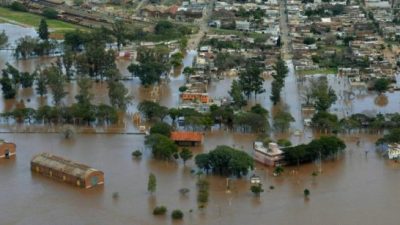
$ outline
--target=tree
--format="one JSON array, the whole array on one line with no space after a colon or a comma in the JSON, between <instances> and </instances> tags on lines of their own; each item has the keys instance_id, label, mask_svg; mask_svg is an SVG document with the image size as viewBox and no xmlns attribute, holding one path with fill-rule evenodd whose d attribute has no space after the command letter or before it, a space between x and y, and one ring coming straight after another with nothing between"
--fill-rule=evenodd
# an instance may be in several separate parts
<instances>
[{"instance_id":1,"label":"tree","mask_svg":"<svg viewBox=\"0 0 400 225\"><path fill-rule=\"evenodd\" d=\"M53 99L56 106L60 106L61 101L67 94L64 89L65 82L65 78L64 76L57 66L53 65L45 69L41 72L47 77L47 81L51 91L53 95Z\"/></svg>"},{"instance_id":2,"label":"tree","mask_svg":"<svg viewBox=\"0 0 400 225\"><path fill-rule=\"evenodd\" d=\"M191 76L189 75L194 75L195 74L195 70L191 67L185 67L183 70L183 74L187 77Z\"/></svg>"},{"instance_id":3,"label":"tree","mask_svg":"<svg viewBox=\"0 0 400 225\"><path fill-rule=\"evenodd\" d=\"M273 119L273 125L275 129L281 132L287 131L290 126L290 123L295 121L295 120L291 114L290 113L290 112L280 109L274 114Z\"/></svg>"},{"instance_id":4,"label":"tree","mask_svg":"<svg viewBox=\"0 0 400 225\"><path fill-rule=\"evenodd\" d=\"M388 134L386 134L381 138L377 140L376 145L383 144L389 144L396 143L400 142L400 128L397 128L389 130Z\"/></svg>"},{"instance_id":5,"label":"tree","mask_svg":"<svg viewBox=\"0 0 400 225\"><path fill-rule=\"evenodd\" d=\"M38 34L39 38L45 41L47 41L49 39L49 35L48 26L46 21L43 17L40 22L38 30Z\"/></svg>"},{"instance_id":6,"label":"tree","mask_svg":"<svg viewBox=\"0 0 400 225\"><path fill-rule=\"evenodd\" d=\"M151 147L152 149L152 153L154 158L164 160L168 160L172 159L173 155L177 153L178 149L176 145L172 140L165 136L160 134L151 134L153 135L146 136L145 143L147 145Z\"/></svg>"},{"instance_id":7,"label":"tree","mask_svg":"<svg viewBox=\"0 0 400 225\"><path fill-rule=\"evenodd\" d=\"M148 186L147 190L151 193L154 193L156 190L156 178L154 174L152 173L150 173L149 176L148 182Z\"/></svg>"},{"instance_id":8,"label":"tree","mask_svg":"<svg viewBox=\"0 0 400 225\"><path fill-rule=\"evenodd\" d=\"M258 132L267 132L269 129L269 124L267 118L263 115L257 113L251 112L240 112L233 115L233 124L238 128L245 132L247 131Z\"/></svg>"},{"instance_id":9,"label":"tree","mask_svg":"<svg viewBox=\"0 0 400 225\"><path fill-rule=\"evenodd\" d=\"M5 32L4 29L0 34L0 48L1 48L6 45L8 41L8 37Z\"/></svg>"},{"instance_id":10,"label":"tree","mask_svg":"<svg viewBox=\"0 0 400 225\"><path fill-rule=\"evenodd\" d=\"M250 112L263 116L264 118L268 118L269 114L268 110L263 107L259 104L255 104L257 105L252 106L250 110Z\"/></svg>"},{"instance_id":11,"label":"tree","mask_svg":"<svg viewBox=\"0 0 400 225\"><path fill-rule=\"evenodd\" d=\"M1 79L0 78L0 83L2 86L3 97L6 99L11 99L15 97L17 92L16 89L16 88L12 81L8 76L8 75L5 76L3 72L3 75Z\"/></svg>"},{"instance_id":12,"label":"tree","mask_svg":"<svg viewBox=\"0 0 400 225\"><path fill-rule=\"evenodd\" d=\"M47 88L46 83L47 85L47 79L44 73L42 72L40 72L36 78L36 81L37 85L35 89L37 94L41 96L41 97L47 94Z\"/></svg>"},{"instance_id":13,"label":"tree","mask_svg":"<svg viewBox=\"0 0 400 225\"><path fill-rule=\"evenodd\" d=\"M170 58L170 64L174 67L178 67L183 65L182 61L184 57L182 53L181 52L177 52L177 53L172 54Z\"/></svg>"},{"instance_id":14,"label":"tree","mask_svg":"<svg viewBox=\"0 0 400 225\"><path fill-rule=\"evenodd\" d=\"M263 190L262 185L260 182L259 184L253 185L252 185L250 189L252 193L256 196L260 196L261 193L264 192L264 188Z\"/></svg>"},{"instance_id":15,"label":"tree","mask_svg":"<svg viewBox=\"0 0 400 225\"><path fill-rule=\"evenodd\" d=\"M339 127L339 124L337 116L335 114L331 114L325 111L320 111L315 114L312 119L312 124L311 122L312 127L319 129L325 129L329 131L337 131Z\"/></svg>"},{"instance_id":16,"label":"tree","mask_svg":"<svg viewBox=\"0 0 400 225\"><path fill-rule=\"evenodd\" d=\"M345 143L342 140L335 136L322 136L321 138L312 140L309 144L303 144L296 146L281 149L284 151L285 160L288 164L292 164L297 163L298 166L301 163L313 161L320 158L323 160L337 155L335 154L342 152L346 147Z\"/></svg>"},{"instance_id":17,"label":"tree","mask_svg":"<svg viewBox=\"0 0 400 225\"><path fill-rule=\"evenodd\" d=\"M271 85L272 86L270 98L274 105L276 105L280 100L280 96L281 90L284 86L285 78L287 75L289 71L287 66L284 60L279 56L274 66L273 67L276 73L272 75L274 79Z\"/></svg>"},{"instance_id":18,"label":"tree","mask_svg":"<svg viewBox=\"0 0 400 225\"><path fill-rule=\"evenodd\" d=\"M374 90L378 92L380 94L381 94L387 91L389 88L390 83L388 79L384 78L380 78L376 80L375 79L373 86Z\"/></svg>"},{"instance_id":19,"label":"tree","mask_svg":"<svg viewBox=\"0 0 400 225\"><path fill-rule=\"evenodd\" d=\"M200 154L196 155L195 159L195 163L199 169L206 171L207 174L208 172L211 168L209 157L209 155L205 153Z\"/></svg>"},{"instance_id":20,"label":"tree","mask_svg":"<svg viewBox=\"0 0 400 225\"><path fill-rule=\"evenodd\" d=\"M187 148L183 148L179 154L179 157L183 160L184 166L186 162L186 161L192 158L193 156L192 152L191 150Z\"/></svg>"},{"instance_id":21,"label":"tree","mask_svg":"<svg viewBox=\"0 0 400 225\"><path fill-rule=\"evenodd\" d=\"M311 83L311 92L312 98L314 101L315 108L319 111L327 111L333 103L335 103L337 99L335 92L332 88L328 86L327 80L323 78L321 78L316 81L317 82L313 81Z\"/></svg>"},{"instance_id":22,"label":"tree","mask_svg":"<svg viewBox=\"0 0 400 225\"><path fill-rule=\"evenodd\" d=\"M17 58L21 57L21 58L25 59L29 56L33 55L37 47L39 42L38 39L30 37L31 36L26 36L21 38L16 41L16 46L14 56Z\"/></svg>"},{"instance_id":23,"label":"tree","mask_svg":"<svg viewBox=\"0 0 400 225\"><path fill-rule=\"evenodd\" d=\"M261 71L258 66L252 63L249 63L246 67L244 71L242 71L239 75L239 83L243 92L248 99L253 92L255 99L258 93L259 94L260 94L266 91L263 87L263 83L264 81L263 79L260 75Z\"/></svg>"},{"instance_id":24,"label":"tree","mask_svg":"<svg viewBox=\"0 0 400 225\"><path fill-rule=\"evenodd\" d=\"M89 77L85 76L81 77L80 77L77 82L79 89L78 95L75 96L75 97L80 105L82 106L87 105L91 105L91 101L93 97L93 95L90 91L92 87L92 81Z\"/></svg>"},{"instance_id":25,"label":"tree","mask_svg":"<svg viewBox=\"0 0 400 225\"><path fill-rule=\"evenodd\" d=\"M171 214L172 219L176 220L180 220L182 219L184 215L182 211L177 209L175 210L173 210Z\"/></svg>"},{"instance_id":26,"label":"tree","mask_svg":"<svg viewBox=\"0 0 400 225\"><path fill-rule=\"evenodd\" d=\"M118 81L110 81L108 83L108 87L109 91L108 93L110 100L112 106L116 107L121 110L125 111L127 107L130 103L132 99L127 88L120 82Z\"/></svg>"},{"instance_id":27,"label":"tree","mask_svg":"<svg viewBox=\"0 0 400 225\"><path fill-rule=\"evenodd\" d=\"M218 146L213 150L208 153L204 154L200 154L202 159L207 154L207 161L204 165L202 161L201 164L197 164L200 162L200 158L196 157L195 161L197 166L201 169L205 169L210 168L215 173L226 176L235 175L239 177L248 173L248 170L254 168L254 163L252 158L246 153L242 151L227 146L221 145L223 146Z\"/></svg>"},{"instance_id":28,"label":"tree","mask_svg":"<svg viewBox=\"0 0 400 225\"><path fill-rule=\"evenodd\" d=\"M172 129L170 125L164 122L156 122L150 129L150 134L159 134L163 135L167 137L170 137L171 131Z\"/></svg>"},{"instance_id":29,"label":"tree","mask_svg":"<svg viewBox=\"0 0 400 225\"><path fill-rule=\"evenodd\" d=\"M126 31L126 27L123 21L121 20L116 20L112 27L113 36L116 38L118 51L120 51L120 49L121 45L125 45L126 35L127 37Z\"/></svg>"},{"instance_id":30,"label":"tree","mask_svg":"<svg viewBox=\"0 0 400 225\"><path fill-rule=\"evenodd\" d=\"M233 80L231 86L231 90L230 88L229 95L231 96L234 106L240 109L243 106L245 106L247 102L246 101L244 96L243 95L243 91L238 81L237 80Z\"/></svg>"},{"instance_id":31,"label":"tree","mask_svg":"<svg viewBox=\"0 0 400 225\"><path fill-rule=\"evenodd\" d=\"M67 47L68 48L64 48L64 53L61 60L62 64L65 69L66 74L68 82L69 80L70 82L72 75L73 77L73 72L72 68L74 61L74 57L73 53L71 49Z\"/></svg>"},{"instance_id":32,"label":"tree","mask_svg":"<svg viewBox=\"0 0 400 225\"><path fill-rule=\"evenodd\" d=\"M168 113L168 108L165 107L160 105L157 103L151 101L147 101L147 100L140 103L139 104L137 108L138 108L139 112L143 114L148 120L152 120L153 119L158 118L162 120Z\"/></svg>"},{"instance_id":33,"label":"tree","mask_svg":"<svg viewBox=\"0 0 400 225\"><path fill-rule=\"evenodd\" d=\"M86 42L86 34L81 31L77 29L77 30L66 32L64 35L64 44L65 44L67 48L71 49L73 51L78 51L82 45Z\"/></svg>"},{"instance_id":34,"label":"tree","mask_svg":"<svg viewBox=\"0 0 400 225\"><path fill-rule=\"evenodd\" d=\"M23 88L27 88L32 87L34 81L36 76L37 76L37 72L36 71L31 74L28 72L24 72L20 73L20 81L21 85Z\"/></svg>"},{"instance_id":35,"label":"tree","mask_svg":"<svg viewBox=\"0 0 400 225\"><path fill-rule=\"evenodd\" d=\"M140 80L142 85L147 86L155 84L160 82L161 76L164 73L169 70L168 61L168 54L162 46L158 49L153 50L149 49L138 49L138 58L139 64L132 64L128 66L128 71L134 76L138 77Z\"/></svg>"},{"instance_id":36,"label":"tree","mask_svg":"<svg viewBox=\"0 0 400 225\"><path fill-rule=\"evenodd\" d=\"M57 19L58 15L58 13L55 9L51 8L44 8L42 12L42 15L47 18L50 19Z\"/></svg>"}]
</instances>

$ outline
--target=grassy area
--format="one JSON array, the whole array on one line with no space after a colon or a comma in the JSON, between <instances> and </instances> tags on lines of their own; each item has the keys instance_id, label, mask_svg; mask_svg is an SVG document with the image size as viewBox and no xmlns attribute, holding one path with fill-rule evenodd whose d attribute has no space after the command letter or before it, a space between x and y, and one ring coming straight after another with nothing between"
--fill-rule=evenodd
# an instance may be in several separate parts
<instances>
[{"instance_id":1,"label":"grassy area","mask_svg":"<svg viewBox=\"0 0 400 225\"><path fill-rule=\"evenodd\" d=\"M295 72L299 75L308 75L325 74L337 74L337 69L335 68L320 68L322 69L306 70L299 70Z\"/></svg>"},{"instance_id":2,"label":"grassy area","mask_svg":"<svg viewBox=\"0 0 400 225\"><path fill-rule=\"evenodd\" d=\"M12 21L17 24L34 27L38 27L40 21L43 17L39 15L23 12L17 12L6 8L0 7L0 21L7 22L8 22L8 20ZM50 31L55 33L56 34L62 34L66 32L66 31L73 30L78 28L83 30L87 30L89 28L87 28L77 25L65 22L59 20L47 19L47 23L50 29Z\"/></svg>"}]
</instances>

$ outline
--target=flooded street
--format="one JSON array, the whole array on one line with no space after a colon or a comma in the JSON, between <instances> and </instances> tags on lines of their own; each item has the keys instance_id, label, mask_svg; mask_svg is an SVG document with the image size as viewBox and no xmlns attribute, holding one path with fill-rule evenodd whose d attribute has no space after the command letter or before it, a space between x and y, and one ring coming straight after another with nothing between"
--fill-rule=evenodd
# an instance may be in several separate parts
<instances>
[{"instance_id":1,"label":"flooded street","mask_svg":"<svg viewBox=\"0 0 400 225\"><path fill-rule=\"evenodd\" d=\"M189 224L198 225L263 225L267 224L286 225L300 224L309 225L326 225L351 224L376 225L399 225L397 212L400 207L398 195L400 175L400 164L388 161L375 152L376 135L341 136L347 143L346 152L335 160L323 162L321 167L313 163L295 167L286 167L283 176L274 177L270 168L257 164L254 173L261 177L265 191L258 199L251 194L249 178L233 179L230 193L226 193L226 179L218 176L206 176L210 183L209 203L205 209L198 209L196 199L197 191L196 184L197 176L190 172L195 168L193 160L189 160L185 166L180 162L165 162L151 159L150 150L143 147L144 135L79 134L68 140L56 133L31 134L1 133L0 138L17 143L17 157L9 160L0 159L0 225L127 225ZM105 186L83 190L30 172L30 161L32 156L40 152L50 152L91 166L105 172ZM179 87L185 83L185 77L181 74L159 86L159 92L152 92L153 88L142 88L137 77L124 82L134 99L128 110L124 123L117 126L124 131L137 131L136 127L132 124L130 115L134 113L140 101L157 99L163 106L176 107L179 101ZM385 93L389 100L386 106L378 106L373 102L377 94L365 92L355 94L350 101L340 97L345 94L335 76L328 76L328 83L337 86L338 101L331 109L337 113L378 112L398 112L400 104L399 92ZM252 143L257 137L253 134L231 133L225 131L206 132L203 146L192 149L195 154L209 151L219 145L228 145L252 154ZM296 121L292 126L292 130L304 130L302 122L297 84L293 66L289 60L289 72L282 97ZM26 107L36 108L41 105L52 103L51 95L43 99L36 96L34 90L30 89L20 90L16 101L5 101L0 98L0 109L4 111L11 110L17 102L23 101ZM49 65L55 58L43 58L15 61L11 51L2 50L0 54L0 70L8 62L23 71L34 71L37 65ZM216 99L226 97L232 81L236 77L226 77L222 80L213 81L208 88L209 95ZM10 41L18 39L20 33L35 35L34 29L0 24L0 30L6 29L7 34L14 34ZM269 110L273 107L270 99L271 81L271 77L264 82L265 93L258 96L256 101ZM94 103L108 103L107 83L94 83L93 90L97 94ZM73 80L65 89L69 93L63 104L73 104L78 86ZM154 173L157 179L157 191L152 195L147 192L148 173ZM185 214L182 222L172 222L169 215L173 209L181 209ZM163 205L168 208L168 216L152 216L153 207ZM126 68L131 62L127 60L119 60L117 64L123 76L130 76ZM308 141L313 137L310 131L301 136L291 136L293 143ZM197 52L189 51L184 60L184 66L190 66ZM143 153L142 159L132 159L131 153L139 148ZM182 187L191 189L187 196L181 196L179 191ZM311 193L308 201L304 199L303 191L306 187ZM315 177L310 174L320 169L322 173ZM115 192L119 193L119 199L112 198ZM360 146L355 145L360 136ZM0 131L8 130L6 125ZM254 99L250 99L250 104L254 104Z\"/></svg>"}]
</instances>

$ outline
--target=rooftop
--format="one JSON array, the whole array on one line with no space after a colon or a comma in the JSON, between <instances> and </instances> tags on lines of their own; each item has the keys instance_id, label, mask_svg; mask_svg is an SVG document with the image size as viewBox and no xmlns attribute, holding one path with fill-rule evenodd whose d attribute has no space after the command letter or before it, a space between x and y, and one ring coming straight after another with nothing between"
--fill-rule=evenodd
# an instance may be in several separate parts
<instances>
[{"instance_id":1,"label":"rooftop","mask_svg":"<svg viewBox=\"0 0 400 225\"><path fill-rule=\"evenodd\" d=\"M175 132L171 132L171 134L170 138L174 141L190 141L201 142L203 139L203 134L202 134L199 132L181 131L173 131Z\"/></svg>"}]
</instances>

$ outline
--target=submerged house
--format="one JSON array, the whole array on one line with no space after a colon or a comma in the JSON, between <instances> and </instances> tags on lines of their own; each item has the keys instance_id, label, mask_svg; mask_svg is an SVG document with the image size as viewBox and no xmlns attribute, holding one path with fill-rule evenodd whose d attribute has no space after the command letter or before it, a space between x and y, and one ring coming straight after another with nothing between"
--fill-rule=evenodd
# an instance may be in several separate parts
<instances>
[{"instance_id":1,"label":"submerged house","mask_svg":"<svg viewBox=\"0 0 400 225\"><path fill-rule=\"evenodd\" d=\"M5 140L0 140L0 158L5 158L7 159L11 157L12 156L16 155L16 144L14 143L3 141Z\"/></svg>"},{"instance_id":2,"label":"submerged house","mask_svg":"<svg viewBox=\"0 0 400 225\"><path fill-rule=\"evenodd\" d=\"M389 144L388 146L387 155L388 153L388 158L391 159L400 159L400 144L396 143L394 144Z\"/></svg>"},{"instance_id":3,"label":"submerged house","mask_svg":"<svg viewBox=\"0 0 400 225\"><path fill-rule=\"evenodd\" d=\"M54 179L60 181L74 185L83 188L90 188L95 186L104 184L104 173L101 171L92 168L86 165L82 164L48 153L41 153L34 156L31 161L31 170L40 174Z\"/></svg>"},{"instance_id":4,"label":"submerged house","mask_svg":"<svg viewBox=\"0 0 400 225\"><path fill-rule=\"evenodd\" d=\"M175 132L171 132L170 138L177 144L180 145L190 145L192 146L199 145L202 143L203 139L203 134L199 132L181 131L174 131Z\"/></svg>"},{"instance_id":5,"label":"submerged house","mask_svg":"<svg viewBox=\"0 0 400 225\"><path fill-rule=\"evenodd\" d=\"M280 164L283 161L284 155L283 151L279 149L278 145L276 143L272 143L272 142L268 144L268 148L264 147L263 143L261 142L254 142L254 159L259 162L265 165L272 166L276 166Z\"/></svg>"}]
</instances>

